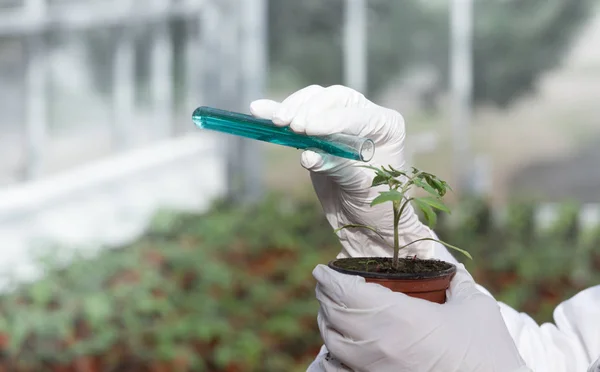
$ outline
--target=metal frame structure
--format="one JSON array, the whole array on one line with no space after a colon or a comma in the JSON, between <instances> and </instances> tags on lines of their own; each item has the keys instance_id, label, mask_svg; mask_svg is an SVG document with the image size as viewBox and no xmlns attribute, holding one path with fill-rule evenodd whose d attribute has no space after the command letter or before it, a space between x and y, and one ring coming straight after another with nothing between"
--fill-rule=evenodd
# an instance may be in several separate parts
<instances>
[{"instance_id":1,"label":"metal frame structure","mask_svg":"<svg viewBox=\"0 0 600 372\"><path fill-rule=\"evenodd\" d=\"M265 0L116 0L112 4L78 1L48 5L45 0L26 0L23 7L12 10L0 9L0 37L20 38L27 47L25 72L27 118L19 125L26 140L25 153L26 176L19 183L0 188L0 240L6 249L0 268L14 271L15 280L31 280L44 273L36 267L35 254L29 251L39 245L39 240L65 244L67 248L90 253L134 238L143 232L151 214L162 208L204 210L216 198L228 194L251 200L261 193L261 157L255 144L236 139L226 140L210 133L197 133L191 119L192 110L199 105L212 105L247 112L247 102L263 96L266 65ZM111 98L111 152L103 158L90 162L83 161L58 174L48 174L45 149L49 138L49 72L47 34L57 30L82 30L118 27L119 35L112 59L112 83L118 85ZM152 113L150 122L141 124L152 129L151 142L140 149L132 143L137 116L135 94L135 26L153 24L150 57L150 89ZM183 51L187 88L184 105L191 118L184 131L175 131L173 100L175 90L171 72L174 49L167 25L174 18L185 19L187 32L194 36L186 39ZM240 185L234 184L231 179L236 170L244 182ZM0 292L5 288L7 277L1 277Z\"/></svg>"},{"instance_id":2,"label":"metal frame structure","mask_svg":"<svg viewBox=\"0 0 600 372\"><path fill-rule=\"evenodd\" d=\"M47 48L44 35L57 30L84 30L114 27L122 28L112 60L113 66L113 84L119 84L112 98L113 123L111 137L116 151L127 150L131 144L131 126L134 121L135 104L134 45L131 27L154 23L151 57L151 91L153 102L153 129L158 140L173 136L173 92L172 65L173 47L169 35L168 22L175 18L184 19L188 25L188 33L197 34L185 48L186 67L185 78L190 89L186 94L185 106L191 113L195 106L206 104L246 111L243 104L264 94L264 84L266 72L266 0L113 0L109 2L77 1L50 3L46 0L24 0L23 6L10 9L0 9L0 37L18 37L25 41L27 53L26 74L26 120L24 124L25 152L25 182L40 179L44 168L44 148L47 140L48 124L48 79ZM229 156L230 174L241 172L247 194L255 198L261 191L259 180L261 158L257 147L244 141L232 140L228 150L222 156ZM196 30L195 24L200 24L200 30ZM240 194L232 190L231 195Z\"/></svg>"}]
</instances>

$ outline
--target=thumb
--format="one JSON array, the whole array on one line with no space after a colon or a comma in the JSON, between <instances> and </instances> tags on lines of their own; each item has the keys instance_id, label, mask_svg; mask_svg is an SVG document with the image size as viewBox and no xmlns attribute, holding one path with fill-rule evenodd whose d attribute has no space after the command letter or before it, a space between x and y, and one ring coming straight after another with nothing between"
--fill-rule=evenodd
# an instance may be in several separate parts
<instances>
[{"instance_id":1,"label":"thumb","mask_svg":"<svg viewBox=\"0 0 600 372\"><path fill-rule=\"evenodd\" d=\"M448 301L464 300L470 298L475 295L485 295L478 289L474 280L463 264L456 264L457 268L457 272L451 282L448 291L447 290Z\"/></svg>"}]
</instances>

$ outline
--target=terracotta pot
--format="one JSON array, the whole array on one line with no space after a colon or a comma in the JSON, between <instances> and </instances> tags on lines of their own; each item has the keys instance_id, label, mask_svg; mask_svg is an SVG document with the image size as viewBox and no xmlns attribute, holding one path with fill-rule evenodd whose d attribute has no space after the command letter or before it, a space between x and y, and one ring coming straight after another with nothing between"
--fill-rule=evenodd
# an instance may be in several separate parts
<instances>
[{"instance_id":1,"label":"terracotta pot","mask_svg":"<svg viewBox=\"0 0 600 372\"><path fill-rule=\"evenodd\" d=\"M336 259L328 263L329 267L339 272L350 275L357 275L365 278L366 282L376 283L386 287L393 291L403 293L409 296L426 300L436 303L442 304L446 302L446 290L449 288L450 282L456 273L456 266L447 262L443 262L450 267L444 270L422 273L390 273L370 272L359 270L348 269L336 266L335 264L345 259ZM432 260L421 260L424 261L434 261Z\"/></svg>"}]
</instances>

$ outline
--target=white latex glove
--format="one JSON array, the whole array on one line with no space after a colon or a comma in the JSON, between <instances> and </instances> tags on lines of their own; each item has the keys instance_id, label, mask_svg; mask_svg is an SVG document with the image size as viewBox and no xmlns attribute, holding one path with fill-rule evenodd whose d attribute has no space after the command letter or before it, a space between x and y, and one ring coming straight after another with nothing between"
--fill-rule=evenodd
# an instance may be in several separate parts
<instances>
[{"instance_id":1,"label":"white latex glove","mask_svg":"<svg viewBox=\"0 0 600 372\"><path fill-rule=\"evenodd\" d=\"M405 371L418 372L442 371L447 372L505 372L530 371L525 365L503 321L498 305L494 299L478 290L472 278L461 264L449 288L447 302L441 305L397 293L377 284L368 283L361 277L341 274L323 265L318 265L312 273L318 282L316 292L321 306L318 318L319 327L326 346L332 355L327 355L325 347L315 362L309 367L309 371L401 372Z\"/></svg>"},{"instance_id":2,"label":"white latex glove","mask_svg":"<svg viewBox=\"0 0 600 372\"><path fill-rule=\"evenodd\" d=\"M251 103L250 110L255 117L273 120L275 124L289 127L296 132L311 135L326 135L336 133L345 133L371 138L376 145L375 154L370 164L377 167L391 165L397 169L405 169L404 149L405 129L403 118L398 112L376 105L354 90L341 86L324 87L313 85L295 92L281 103L269 100L259 100ZM345 229L339 232L342 250L338 257L376 256L387 257L393 253L389 246L393 241L393 212L391 206L384 204L371 207L370 202L379 195L378 191L385 191L387 187L370 188L375 172L355 165L365 165L365 163L305 150L301 156L301 165L309 170L313 185L330 225L335 229L346 224L360 224L376 227L381 232L388 244L384 243L377 234L366 229ZM399 224L401 246L422 237L431 237L431 230L420 222L412 206L404 211ZM423 241L414 244L401 251L402 256L417 256L424 259L432 257L434 242Z\"/></svg>"},{"instance_id":3,"label":"white latex glove","mask_svg":"<svg viewBox=\"0 0 600 372\"><path fill-rule=\"evenodd\" d=\"M532 371L557 372L575 372L579 371L600 372L600 285L588 289L565 301L558 306L554 312L555 324L547 323L540 326L528 315L516 311L502 302L498 302L503 320L521 356ZM327 360L327 349L324 345L315 361L310 365L308 372L314 372L347 371L334 359ZM455 259L442 244L435 244L434 257L459 265ZM476 288L489 297L493 298L491 294L483 287L477 284Z\"/></svg>"}]
</instances>

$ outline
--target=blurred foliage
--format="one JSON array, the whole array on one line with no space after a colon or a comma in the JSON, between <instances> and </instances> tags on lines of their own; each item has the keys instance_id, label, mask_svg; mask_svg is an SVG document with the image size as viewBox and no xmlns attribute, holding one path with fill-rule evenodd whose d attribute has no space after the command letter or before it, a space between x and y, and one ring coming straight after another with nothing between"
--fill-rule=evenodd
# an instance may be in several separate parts
<instances>
[{"instance_id":1,"label":"blurred foliage","mask_svg":"<svg viewBox=\"0 0 600 372\"><path fill-rule=\"evenodd\" d=\"M483 200L472 200L461 205L450 219L445 215L440 215L441 220L436 231L440 238L468 249L474 257L473 261L465 260L457 256L466 266L478 282L489 290L500 301L529 314L540 323L553 321L552 312L557 305L582 290L591 286L600 284L600 252L598 248L600 241L600 225L593 229L583 229L578 217L579 205L566 203L558 210L558 217L546 227L537 222L535 204L516 203L507 207L503 214L497 213Z\"/></svg>"},{"instance_id":2,"label":"blurred foliage","mask_svg":"<svg viewBox=\"0 0 600 372\"><path fill-rule=\"evenodd\" d=\"M334 258L340 247L320 207L313 202L292 201L287 197L271 196L258 205L241 207L219 202L204 215L159 213L147 233L131 245L103 252L96 258L78 260L65 269L52 271L44 280L22 286L13 293L0 297L0 370L17 372L60 371L230 371L304 371L318 352L321 342L316 322L318 304L314 296L313 267ZM556 223L543 229L534 227L534 205L512 205L500 221L485 202L474 200L461 204L450 216L441 214L437 230L443 240L468 248L475 260L465 262L479 281L501 300L531 314L539 321L551 320L551 309L580 289L600 282L600 229L587 231L577 228L577 205L565 205Z\"/></svg>"},{"instance_id":3,"label":"blurred foliage","mask_svg":"<svg viewBox=\"0 0 600 372\"><path fill-rule=\"evenodd\" d=\"M535 88L535 81L542 74L560 63L578 29L591 13L592 0L527 0L493 1L474 1L474 34L473 47L474 69L474 100L478 103L488 103L504 106ZM377 93L400 74L414 67L428 68L438 76L438 80L422 92L424 97L438 94L447 88L449 77L449 1L391 0L367 0L369 10L368 41L368 94ZM278 0L269 2L270 48L273 77L277 82L291 80L297 85L319 84L324 85L343 83L343 38L344 0L304 0Z\"/></svg>"},{"instance_id":4,"label":"blurred foliage","mask_svg":"<svg viewBox=\"0 0 600 372\"><path fill-rule=\"evenodd\" d=\"M318 304L314 296L315 283L310 272L318 263L326 262L339 252L338 244L318 206L313 203L295 204L276 198L270 198L258 206L241 208L219 203L205 216L162 213L156 216L151 230L140 240L128 246L106 252L94 259L77 261L65 270L52 273L46 279L20 288L13 294L0 298L1 353L0 370L21 371L275 371L305 371L322 344L316 322Z\"/></svg>"}]
</instances>

